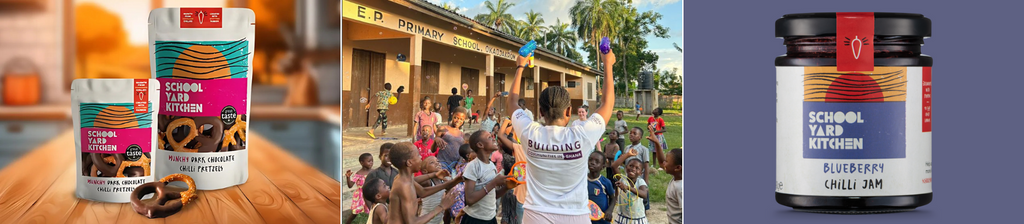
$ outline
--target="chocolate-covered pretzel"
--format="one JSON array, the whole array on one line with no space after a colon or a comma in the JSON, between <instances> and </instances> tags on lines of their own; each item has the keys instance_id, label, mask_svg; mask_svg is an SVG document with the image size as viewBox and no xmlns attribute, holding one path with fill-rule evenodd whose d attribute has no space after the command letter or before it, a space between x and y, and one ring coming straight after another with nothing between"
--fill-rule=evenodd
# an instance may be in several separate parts
<instances>
[{"instance_id":1,"label":"chocolate-covered pretzel","mask_svg":"<svg viewBox=\"0 0 1024 224\"><path fill-rule=\"evenodd\" d=\"M114 154L114 156L108 157L104 160L108 163L116 164L118 167L115 177L127 177L150 176L150 165L151 160L149 157L148 153L144 153L138 160L134 161L128 161L123 154ZM132 176L125 174L125 170L130 167L138 167L142 169L144 175L135 175L135 172L133 172ZM121 163L117 163L115 159L120 159Z\"/></svg>"},{"instance_id":2,"label":"chocolate-covered pretzel","mask_svg":"<svg viewBox=\"0 0 1024 224\"><path fill-rule=\"evenodd\" d=\"M130 202L133 208L136 212L150 218L163 218L174 214L178 212L193 199L197 197L195 194L196 187L191 177L183 174L173 174L165 177L156 182L152 182L140 185L131 194ZM181 192L165 189L167 184L175 181L180 181L185 182L188 186L188 190ZM149 193L154 193L153 200L145 203L140 199Z\"/></svg>"},{"instance_id":3,"label":"chocolate-covered pretzel","mask_svg":"<svg viewBox=\"0 0 1024 224\"><path fill-rule=\"evenodd\" d=\"M199 128L199 134L195 139L198 143L198 152L214 152L218 151L220 143L224 138L225 132L224 123L217 117L197 117L193 119L198 130ZM207 124L211 126L208 130L206 127Z\"/></svg>"},{"instance_id":4,"label":"chocolate-covered pretzel","mask_svg":"<svg viewBox=\"0 0 1024 224\"><path fill-rule=\"evenodd\" d=\"M91 170L90 176L97 177L114 177L118 174L119 166L124 160L123 158L116 156L113 154L90 153L90 158L92 161L94 169L100 173ZM106 158L107 156L112 157L112 163L108 163Z\"/></svg>"},{"instance_id":5,"label":"chocolate-covered pretzel","mask_svg":"<svg viewBox=\"0 0 1024 224\"><path fill-rule=\"evenodd\" d=\"M92 170L93 164L92 159L91 161L90 153L84 152L82 152L81 160L82 160L81 166L82 175L85 176L91 176L90 171Z\"/></svg>"}]
</instances>

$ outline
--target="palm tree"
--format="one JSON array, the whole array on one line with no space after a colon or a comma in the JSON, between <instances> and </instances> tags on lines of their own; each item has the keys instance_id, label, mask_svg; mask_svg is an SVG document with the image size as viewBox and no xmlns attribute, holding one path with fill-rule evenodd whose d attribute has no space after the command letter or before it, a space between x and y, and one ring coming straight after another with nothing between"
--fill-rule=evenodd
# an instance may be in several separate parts
<instances>
[{"instance_id":1,"label":"palm tree","mask_svg":"<svg viewBox=\"0 0 1024 224\"><path fill-rule=\"evenodd\" d=\"M498 3L493 3L489 0L485 2L485 6L489 12L485 14L479 14L474 17L476 21L486 24L493 25L495 29L508 33L512 33L508 26L516 21L511 14L507 13L508 10L515 5L514 3L506 2L506 0L496 0Z\"/></svg>"},{"instance_id":2,"label":"palm tree","mask_svg":"<svg viewBox=\"0 0 1024 224\"><path fill-rule=\"evenodd\" d=\"M622 6L620 2L616 0L582 0L577 2L574 6L570 8L570 12L572 19L572 25L576 30L577 35L588 45L595 46L599 44L601 37L614 37L618 31L621 20L620 11L622 10ZM599 56L594 58L598 60Z\"/></svg>"},{"instance_id":3,"label":"palm tree","mask_svg":"<svg viewBox=\"0 0 1024 224\"><path fill-rule=\"evenodd\" d=\"M524 29L525 35L528 38L522 38L525 40L532 40L539 39L543 35L546 28L542 24L544 23L544 19L540 17L541 15L532 10L526 13L527 18L524 22L524 26L520 28Z\"/></svg>"},{"instance_id":4,"label":"palm tree","mask_svg":"<svg viewBox=\"0 0 1024 224\"><path fill-rule=\"evenodd\" d=\"M453 5L448 2L445 2L440 6L446 10L455 12L459 10L460 8L459 6Z\"/></svg>"},{"instance_id":5,"label":"palm tree","mask_svg":"<svg viewBox=\"0 0 1024 224\"><path fill-rule=\"evenodd\" d=\"M565 56L571 58L573 54L579 55L574 49L577 44L577 39L575 33L569 28L569 24L563 23L558 19L556 19L556 24L550 25L547 29L547 33L545 36L545 47Z\"/></svg>"}]
</instances>

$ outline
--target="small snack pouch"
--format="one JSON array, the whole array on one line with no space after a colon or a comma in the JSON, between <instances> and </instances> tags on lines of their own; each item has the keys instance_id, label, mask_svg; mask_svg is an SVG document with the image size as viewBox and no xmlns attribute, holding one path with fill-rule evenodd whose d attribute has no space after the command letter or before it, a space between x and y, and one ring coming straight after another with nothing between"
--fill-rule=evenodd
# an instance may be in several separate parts
<instances>
[{"instance_id":1,"label":"small snack pouch","mask_svg":"<svg viewBox=\"0 0 1024 224\"><path fill-rule=\"evenodd\" d=\"M248 156L246 144L249 101L251 85L252 54L254 49L255 16L252 10L237 8L161 8L151 11L149 19L149 41L151 73L163 86L163 93L159 96L158 135L158 149L155 154L156 176L163 176L180 173L193 177L198 190L209 190L220 189L245 183L248 176Z\"/></svg>"},{"instance_id":2,"label":"small snack pouch","mask_svg":"<svg viewBox=\"0 0 1024 224\"><path fill-rule=\"evenodd\" d=\"M156 130L153 126L157 112L155 98L159 93L159 85L155 79L75 79L72 84L71 91L73 127L75 139L76 168L76 197L101 202L124 203L129 202L132 191L141 184L153 181L152 173L151 152L156 146Z\"/></svg>"}]
</instances>

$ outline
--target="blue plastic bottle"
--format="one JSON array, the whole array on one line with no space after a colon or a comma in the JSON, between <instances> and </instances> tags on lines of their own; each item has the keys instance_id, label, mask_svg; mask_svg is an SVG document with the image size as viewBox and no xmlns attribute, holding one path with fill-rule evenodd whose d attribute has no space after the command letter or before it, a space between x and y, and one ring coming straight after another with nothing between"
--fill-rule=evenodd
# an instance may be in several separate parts
<instances>
[{"instance_id":1,"label":"blue plastic bottle","mask_svg":"<svg viewBox=\"0 0 1024 224\"><path fill-rule=\"evenodd\" d=\"M525 45L520 48L518 52L519 52L520 56L527 57L529 57L532 52L536 49L537 45L536 41L535 40L531 40Z\"/></svg>"}]
</instances>

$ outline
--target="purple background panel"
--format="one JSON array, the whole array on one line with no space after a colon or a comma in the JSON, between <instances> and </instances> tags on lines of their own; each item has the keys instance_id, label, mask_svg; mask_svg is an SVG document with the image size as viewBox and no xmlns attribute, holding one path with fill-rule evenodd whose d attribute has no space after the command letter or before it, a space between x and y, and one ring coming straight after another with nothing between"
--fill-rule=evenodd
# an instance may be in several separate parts
<instances>
[{"instance_id":1,"label":"purple background panel","mask_svg":"<svg viewBox=\"0 0 1024 224\"><path fill-rule=\"evenodd\" d=\"M690 223L970 223L1021 223L1024 176L1019 171L1024 161L1024 149L1021 145L1022 130L1016 117L1024 108L1020 84L1024 82L1021 66L1024 58L1021 53L1024 47L1021 11L1024 3L1012 1L746 1L689 0L684 3L686 116L685 189L685 222ZM934 201L912 212L869 215L833 215L796 212L775 202L775 77L774 58L786 52L781 39L774 38L774 22L786 13L870 11L922 13L933 21L933 38L927 39L922 51L934 57L934 130L933 135Z\"/></svg>"}]
</instances>

